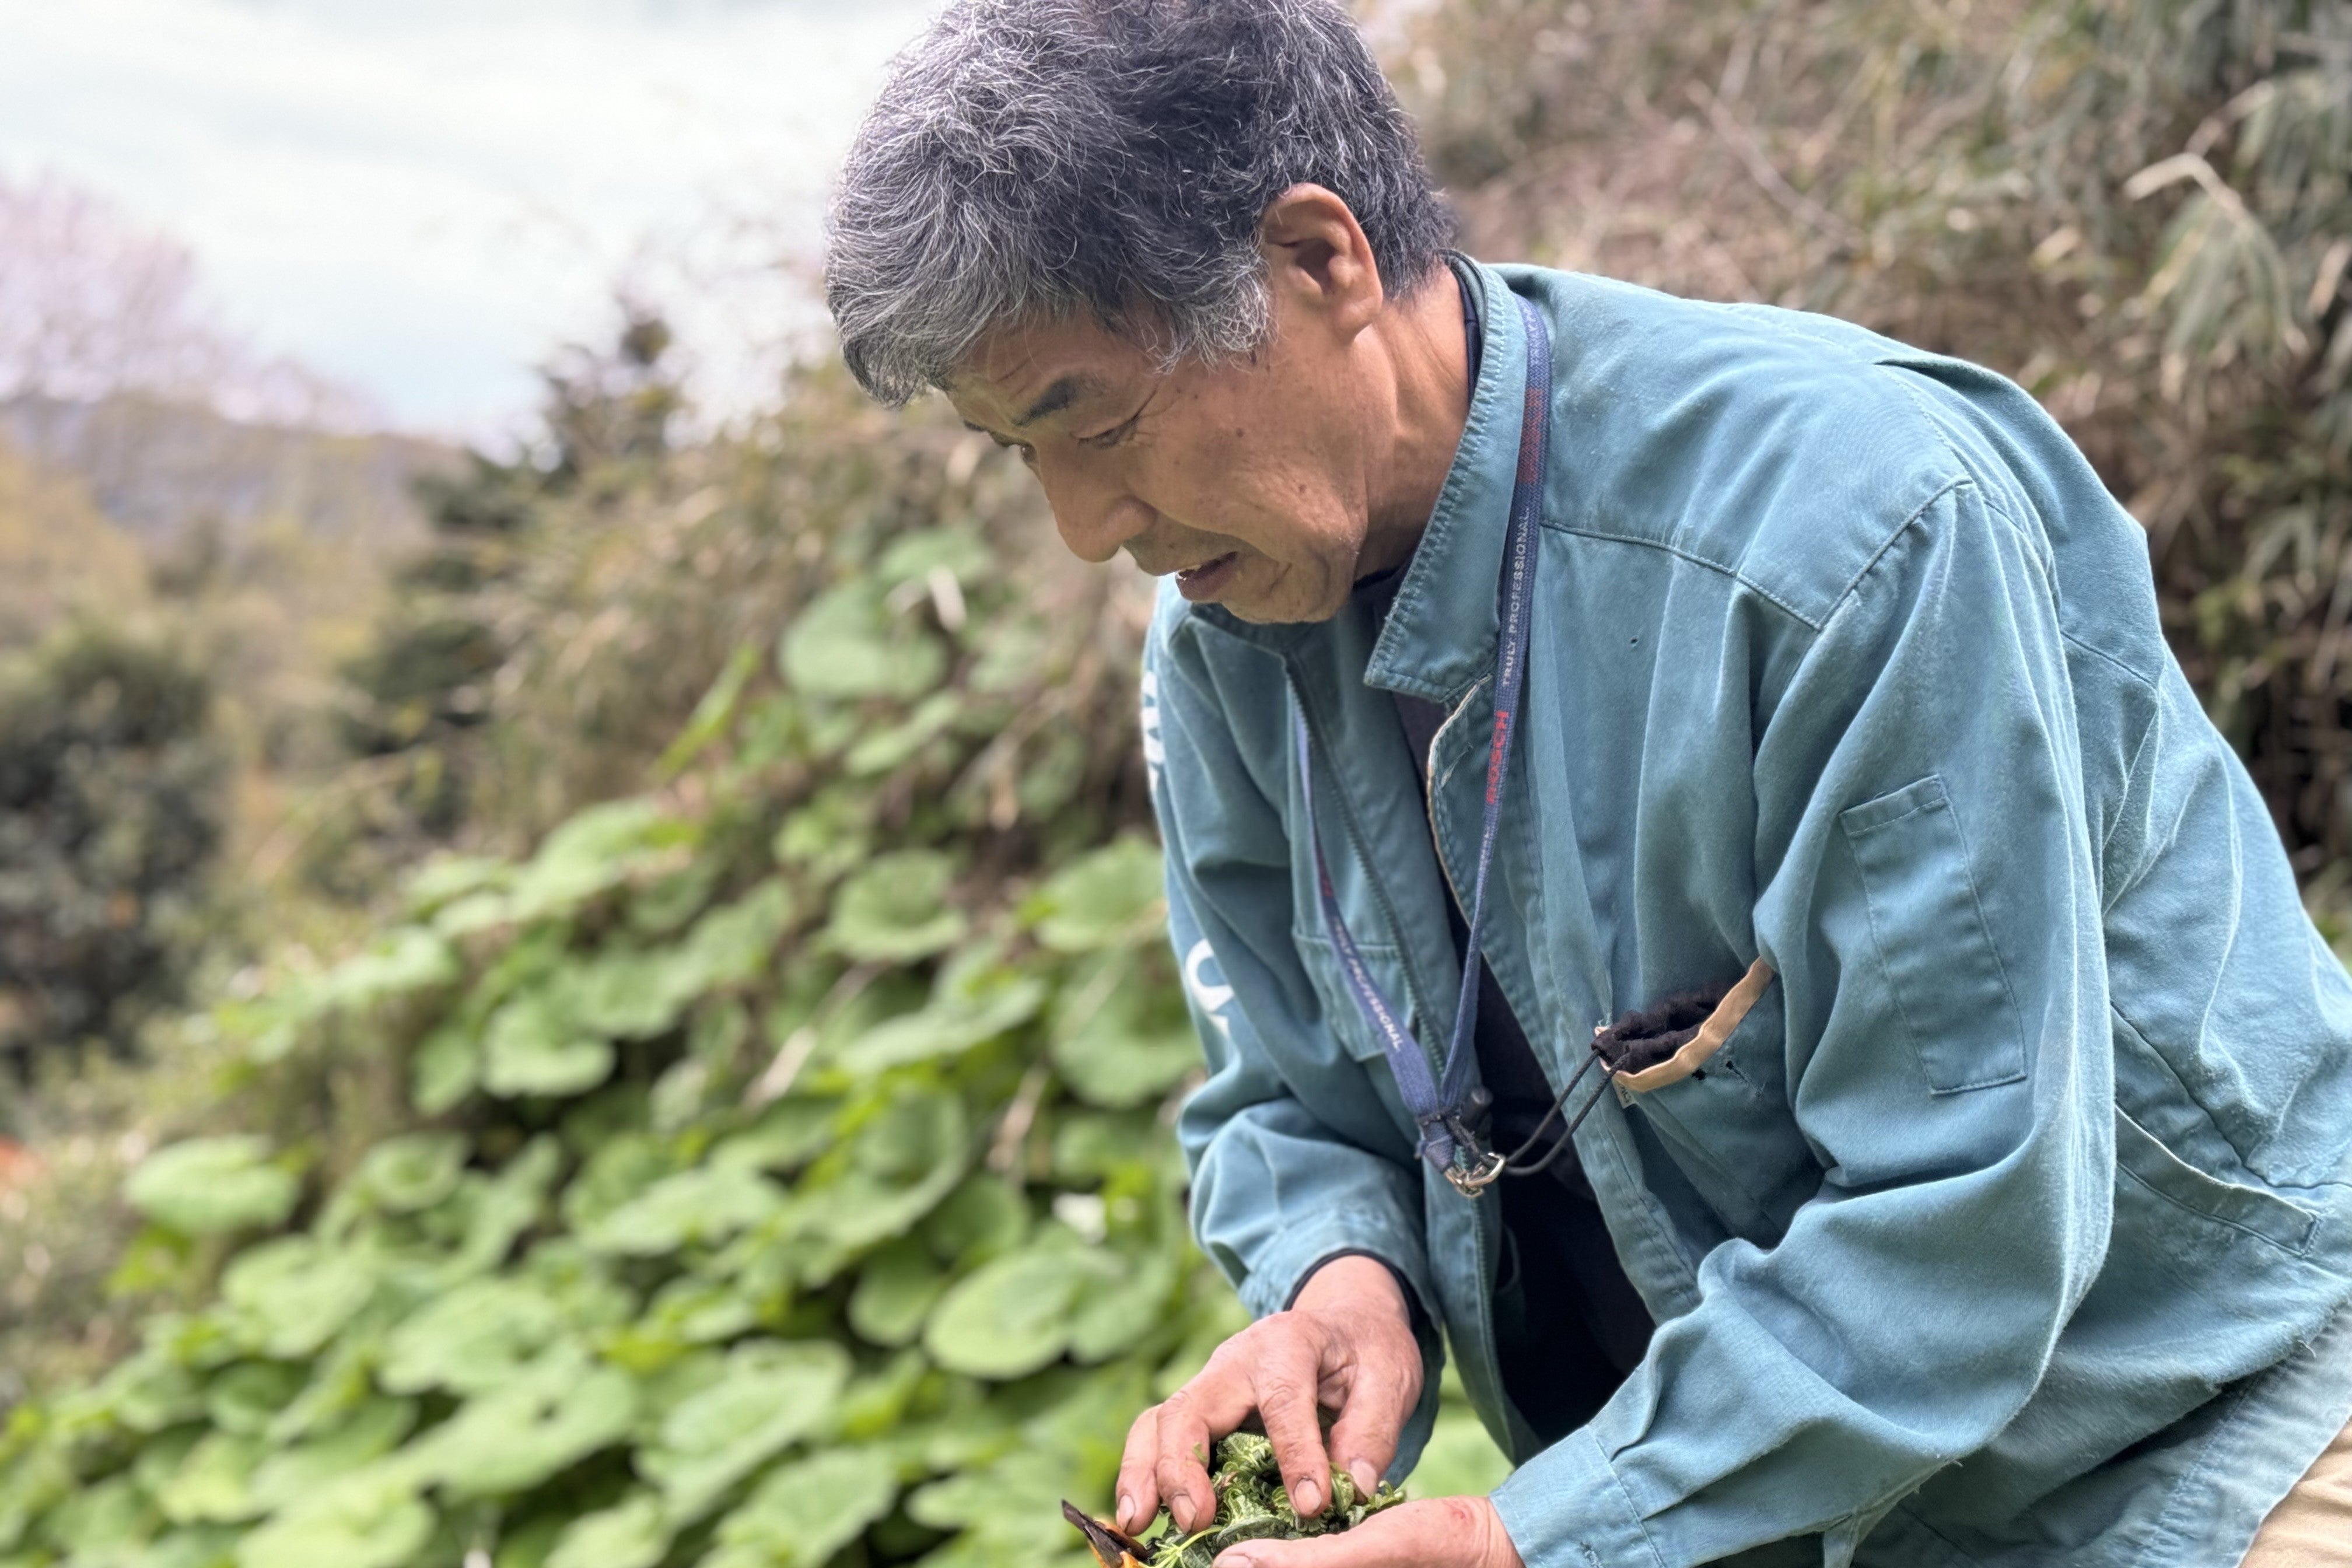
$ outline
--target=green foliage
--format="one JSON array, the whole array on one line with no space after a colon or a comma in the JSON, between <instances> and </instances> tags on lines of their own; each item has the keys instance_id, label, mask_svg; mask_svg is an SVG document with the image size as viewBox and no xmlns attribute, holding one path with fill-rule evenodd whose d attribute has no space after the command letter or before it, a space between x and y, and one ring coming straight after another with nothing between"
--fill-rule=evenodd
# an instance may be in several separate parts
<instances>
[{"instance_id":1,"label":"green foliage","mask_svg":"<svg viewBox=\"0 0 2352 1568\"><path fill-rule=\"evenodd\" d=\"M1129 809L1130 755L1070 773L1047 833L994 785L1006 734L1070 710L1072 666L1102 633L981 531L869 531L869 510L838 523L803 601L916 623L938 658L882 685L808 677L835 653L791 652L721 661L707 697L678 713L688 741L646 756L667 789L578 811L523 857L440 860L411 881L400 919L339 966L287 975L215 1017L241 1054L245 1097L389 1066L410 1103L366 1147L347 1151L289 1124L183 1140L146 1157L126 1194L146 1224L124 1279L171 1284L185 1305L147 1317L136 1350L103 1380L21 1406L0 1448L0 1563L452 1568L477 1551L514 1568L871 1563L1076 1562L1057 1499L1106 1493L1127 1421L1236 1325L1231 1293L1186 1241L1180 1161L1153 1111L1195 1066L1160 926L1157 854L1110 829Z\"/></svg>"},{"instance_id":2,"label":"green foliage","mask_svg":"<svg viewBox=\"0 0 2352 1568\"><path fill-rule=\"evenodd\" d=\"M2044 402L2148 531L2166 627L2190 679L2252 770L2316 895L2340 898L2352 830L2352 11L2329 0L2028 0L1928 9L1881 0L1673 0L1614 7L1570 0L1453 0L1419 13L1398 75L1480 254L1584 268L1685 293L1822 309L2007 372Z\"/></svg>"},{"instance_id":3,"label":"green foliage","mask_svg":"<svg viewBox=\"0 0 2352 1568\"><path fill-rule=\"evenodd\" d=\"M0 668L0 1052L16 1055L20 1070L30 1050L97 1042L127 1055L144 1020L178 1001L196 944L194 928L226 812L224 751L213 730L207 679L179 650L91 626L69 631L14 668Z\"/></svg>"}]
</instances>

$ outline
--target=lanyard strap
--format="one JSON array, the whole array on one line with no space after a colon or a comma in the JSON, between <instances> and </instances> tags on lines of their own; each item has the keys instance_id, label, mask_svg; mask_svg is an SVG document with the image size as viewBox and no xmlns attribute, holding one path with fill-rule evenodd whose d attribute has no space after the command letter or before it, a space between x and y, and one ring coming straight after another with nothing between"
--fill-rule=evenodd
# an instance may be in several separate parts
<instances>
[{"instance_id":1,"label":"lanyard strap","mask_svg":"<svg viewBox=\"0 0 2352 1568\"><path fill-rule=\"evenodd\" d=\"M1517 461L1498 592L1499 633L1492 690L1493 710L1481 832L1462 966L1462 985L1442 1070L1433 1075L1428 1057L1374 981L1344 921L1315 823L1310 738L1301 709L1294 722L1304 812L1314 858L1323 921L1344 982L1381 1047L1404 1103L1420 1131L1419 1154L1461 1190L1474 1196L1500 1169L1463 1118L1475 1050L1475 1040L1488 882L1525 677L1547 463L1551 361L1549 326L1532 304L1517 299L1527 331L1527 376Z\"/></svg>"}]
</instances>

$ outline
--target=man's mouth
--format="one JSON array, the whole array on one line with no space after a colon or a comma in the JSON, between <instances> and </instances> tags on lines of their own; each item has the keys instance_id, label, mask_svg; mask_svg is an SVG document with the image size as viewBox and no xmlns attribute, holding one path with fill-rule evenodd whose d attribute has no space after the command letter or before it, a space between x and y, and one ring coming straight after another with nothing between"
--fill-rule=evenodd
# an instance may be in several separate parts
<instances>
[{"instance_id":1,"label":"man's mouth","mask_svg":"<svg viewBox=\"0 0 2352 1568\"><path fill-rule=\"evenodd\" d=\"M1238 566L1239 552L1235 550L1191 567L1179 570L1174 574L1180 591L1188 601L1199 603L1211 600L1229 583Z\"/></svg>"}]
</instances>

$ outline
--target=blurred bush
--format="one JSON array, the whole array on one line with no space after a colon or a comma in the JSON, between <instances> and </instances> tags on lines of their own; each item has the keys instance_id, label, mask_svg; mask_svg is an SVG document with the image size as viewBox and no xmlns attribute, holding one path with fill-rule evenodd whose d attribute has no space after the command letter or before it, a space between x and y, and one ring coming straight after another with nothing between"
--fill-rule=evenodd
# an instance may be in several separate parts
<instances>
[{"instance_id":1,"label":"blurred bush","mask_svg":"<svg viewBox=\"0 0 2352 1568\"><path fill-rule=\"evenodd\" d=\"M207 679L173 647L87 625L66 630L0 670L0 1047L25 1083L33 1049L100 1046L125 1056L145 1019L180 1001L196 921L225 817L225 756L211 726L211 694Z\"/></svg>"}]
</instances>

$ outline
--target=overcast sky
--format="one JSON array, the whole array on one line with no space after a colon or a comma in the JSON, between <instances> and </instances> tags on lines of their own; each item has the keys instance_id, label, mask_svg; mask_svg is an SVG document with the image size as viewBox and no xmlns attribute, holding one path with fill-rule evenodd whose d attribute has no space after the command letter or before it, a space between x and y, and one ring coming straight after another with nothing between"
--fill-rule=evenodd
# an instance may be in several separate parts
<instances>
[{"instance_id":1,"label":"overcast sky","mask_svg":"<svg viewBox=\"0 0 2352 1568\"><path fill-rule=\"evenodd\" d=\"M50 172L90 187L189 243L226 317L260 341L366 393L402 426L477 436L510 426L533 396L529 367L558 342L598 332L614 281L635 282L677 310L721 396L741 398L758 345L772 341L790 309L769 260L779 249L813 253L824 184L888 57L918 27L929 0L0 0L0 171L19 179Z\"/></svg>"}]
</instances>

